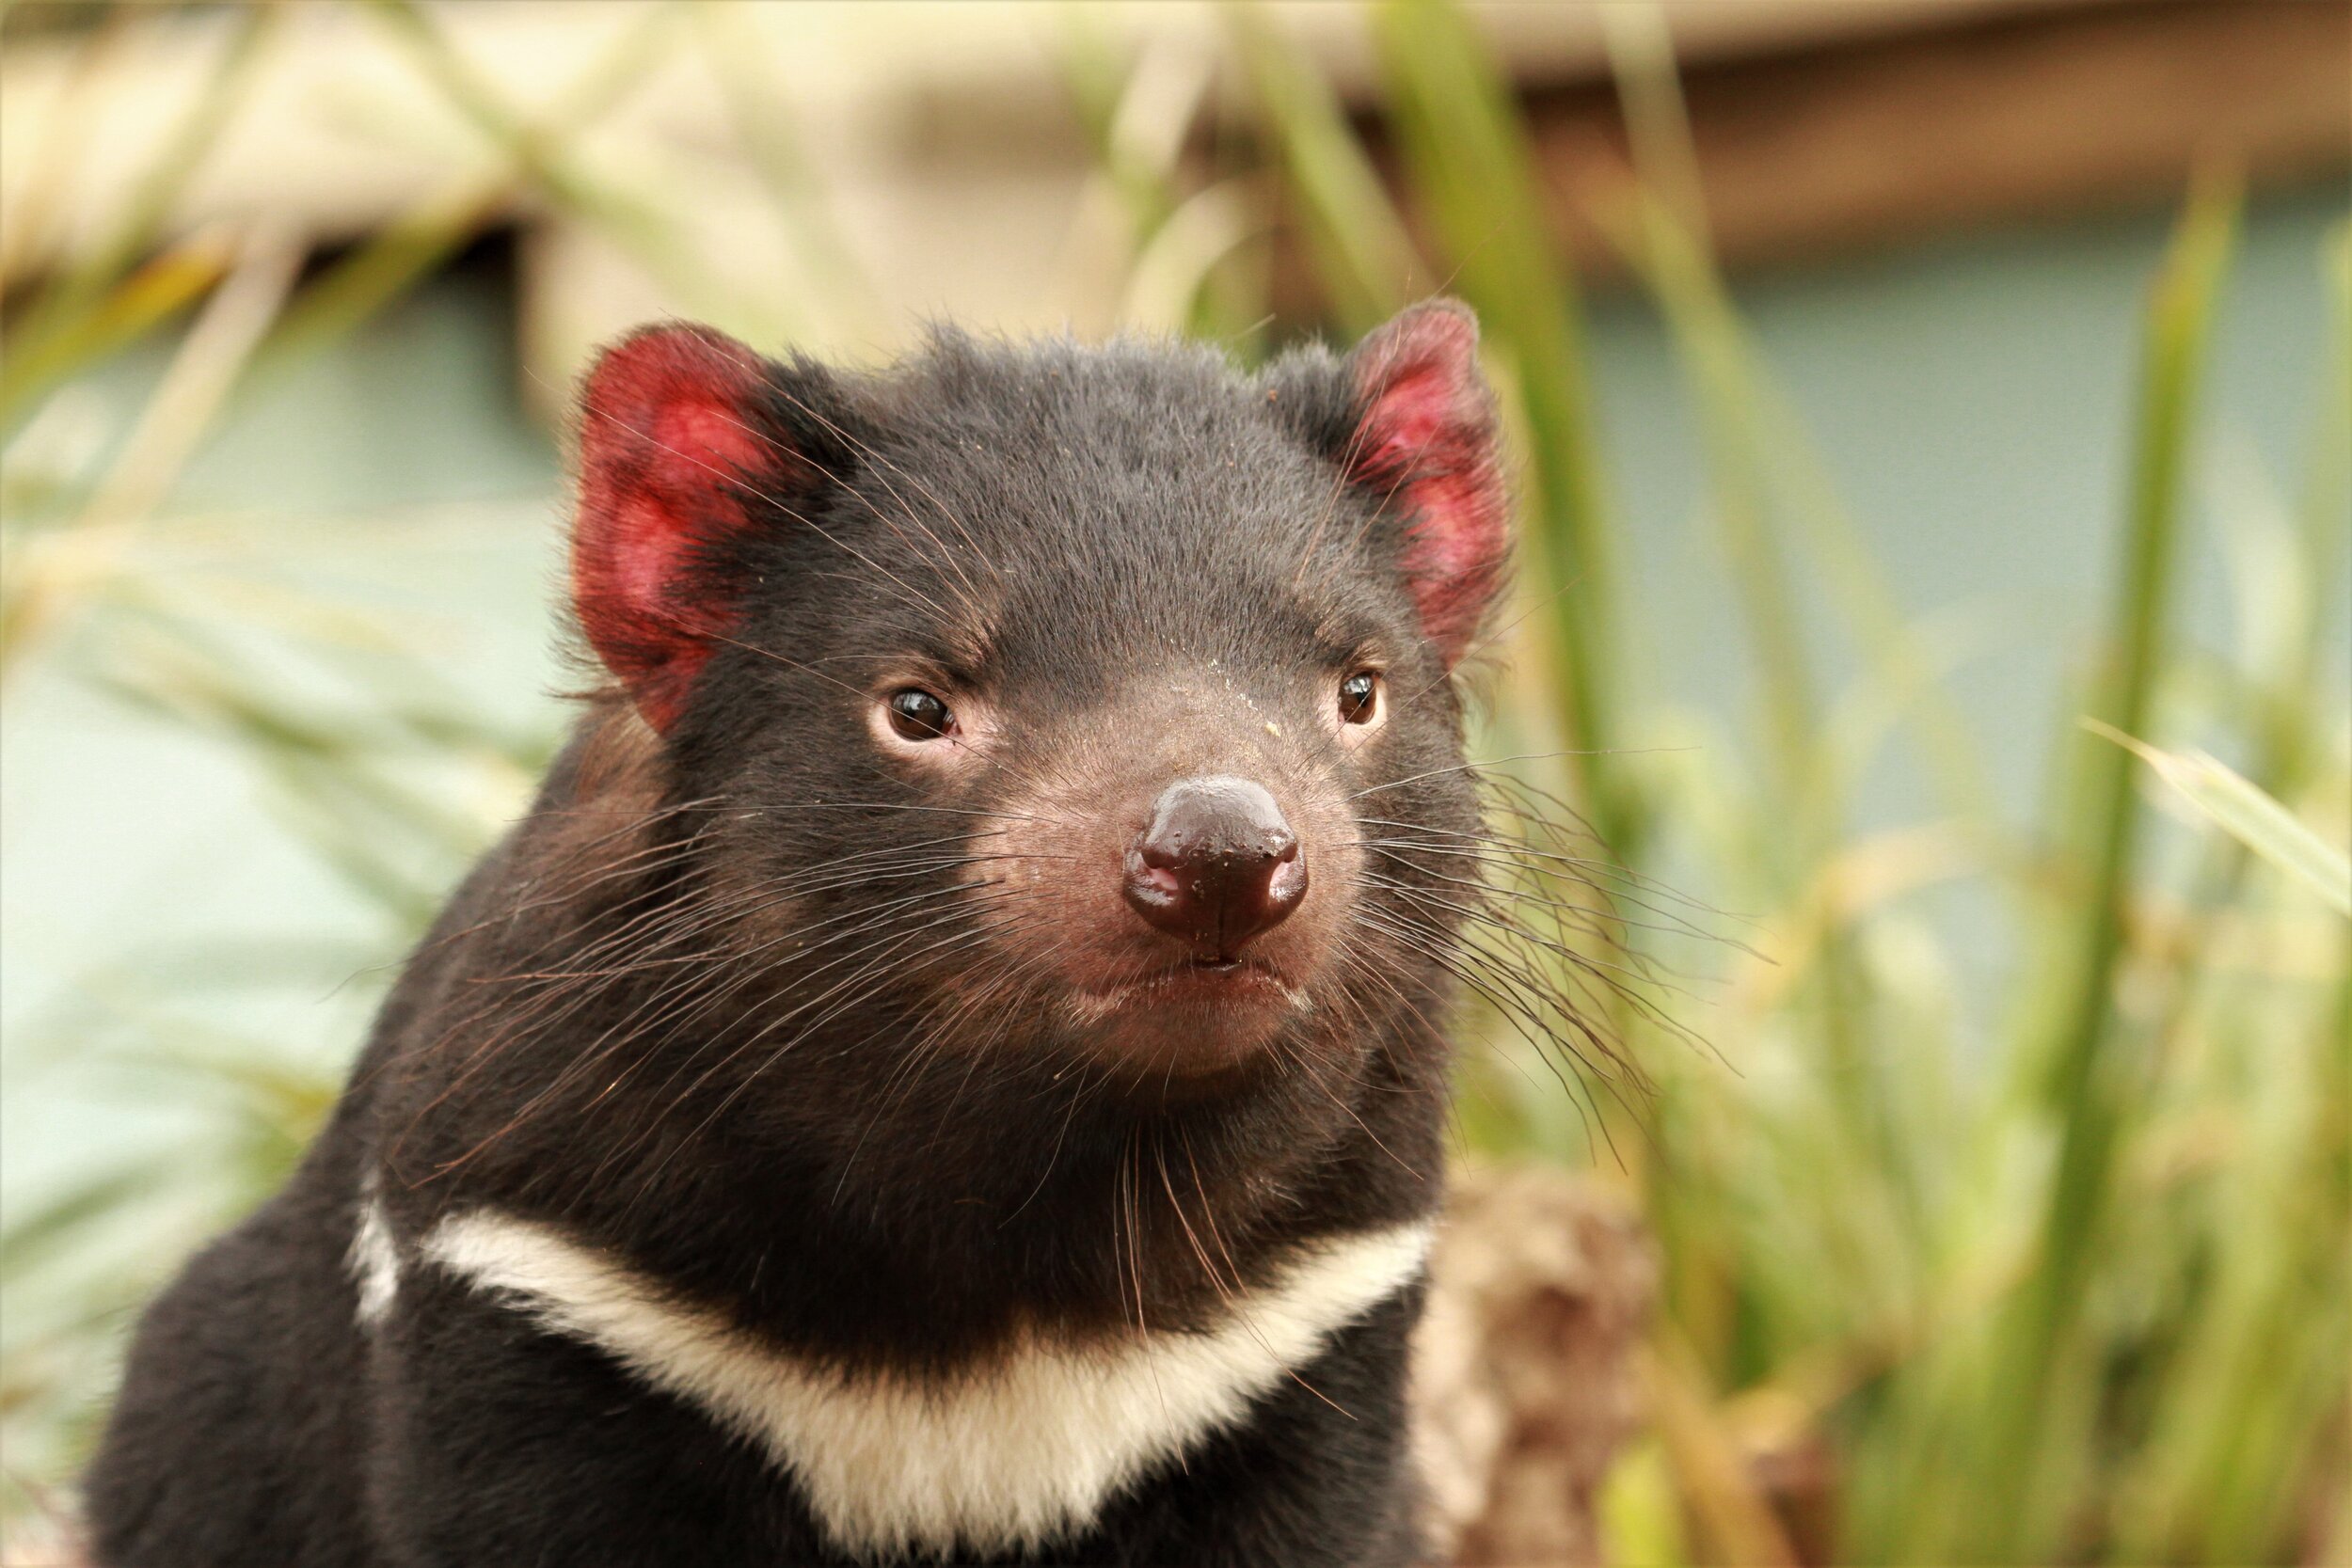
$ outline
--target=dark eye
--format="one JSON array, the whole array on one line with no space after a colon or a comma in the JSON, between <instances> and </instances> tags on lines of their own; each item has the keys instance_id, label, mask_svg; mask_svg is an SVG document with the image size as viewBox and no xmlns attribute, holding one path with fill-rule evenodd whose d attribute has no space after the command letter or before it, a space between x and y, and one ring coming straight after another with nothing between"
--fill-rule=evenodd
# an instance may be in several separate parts
<instances>
[{"instance_id":1,"label":"dark eye","mask_svg":"<svg viewBox=\"0 0 2352 1568\"><path fill-rule=\"evenodd\" d=\"M1343 721L1353 724L1369 724L1377 715L1380 691L1380 677L1373 672L1359 672L1343 682L1339 689L1339 711Z\"/></svg>"},{"instance_id":2,"label":"dark eye","mask_svg":"<svg viewBox=\"0 0 2352 1568\"><path fill-rule=\"evenodd\" d=\"M894 693L887 702L890 725L896 734L909 740L925 741L944 738L954 729L954 717L945 702L930 692L917 689L906 689Z\"/></svg>"}]
</instances>

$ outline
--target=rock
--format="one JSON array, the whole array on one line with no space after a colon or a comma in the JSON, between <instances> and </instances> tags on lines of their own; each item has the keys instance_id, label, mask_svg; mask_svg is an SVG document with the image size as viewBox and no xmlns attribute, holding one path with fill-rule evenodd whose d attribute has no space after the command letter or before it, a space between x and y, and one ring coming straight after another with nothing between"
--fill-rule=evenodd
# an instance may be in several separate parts
<instances>
[{"instance_id":1,"label":"rock","mask_svg":"<svg viewBox=\"0 0 2352 1568\"><path fill-rule=\"evenodd\" d=\"M1469 1568L1490 1564L1583 1564L1602 1561L1596 1512L1597 1493L1616 1452L1641 1423L1642 1401L1635 1356L1656 1297L1658 1271L1646 1236L1629 1203L1555 1168L1529 1164L1458 1170L1433 1262L1429 1308L1416 1349L1416 1437L1427 1482L1427 1525L1438 1560Z\"/></svg>"}]
</instances>

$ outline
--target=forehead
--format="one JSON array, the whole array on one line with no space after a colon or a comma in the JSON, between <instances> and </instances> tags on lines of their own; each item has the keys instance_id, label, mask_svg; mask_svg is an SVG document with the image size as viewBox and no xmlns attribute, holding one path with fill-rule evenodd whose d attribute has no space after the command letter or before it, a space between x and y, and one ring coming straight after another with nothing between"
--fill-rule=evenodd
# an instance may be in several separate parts
<instances>
[{"instance_id":1,"label":"forehead","mask_svg":"<svg viewBox=\"0 0 2352 1568\"><path fill-rule=\"evenodd\" d=\"M1054 651L1101 674L1152 657L1244 664L1271 652L1288 665L1361 634L1385 608L1368 588L1361 518L1336 474L1279 425L1258 390L1212 355L1192 348L1132 347L991 353L965 346L924 363L890 391L886 438L857 483L856 509L896 570L921 575L949 610L934 632L960 643L985 642L999 658Z\"/></svg>"}]
</instances>

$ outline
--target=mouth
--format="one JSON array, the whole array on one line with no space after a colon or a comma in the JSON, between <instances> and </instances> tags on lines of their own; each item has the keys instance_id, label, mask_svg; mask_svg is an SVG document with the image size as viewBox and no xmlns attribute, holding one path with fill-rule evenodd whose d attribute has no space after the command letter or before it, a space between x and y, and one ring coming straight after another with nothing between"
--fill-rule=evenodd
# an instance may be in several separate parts
<instances>
[{"instance_id":1,"label":"mouth","mask_svg":"<svg viewBox=\"0 0 2352 1568\"><path fill-rule=\"evenodd\" d=\"M1248 956L1194 958L1183 960L1103 994L1115 1006L1182 1001L1241 1006L1260 1002L1302 1006L1305 993L1266 962Z\"/></svg>"},{"instance_id":2,"label":"mouth","mask_svg":"<svg viewBox=\"0 0 2352 1568\"><path fill-rule=\"evenodd\" d=\"M1069 1000L1072 1022L1117 1057L1174 1066L1178 1073L1226 1069L1252 1055L1289 1018L1311 1009L1308 991L1260 958L1245 956L1184 958L1135 978L1074 993Z\"/></svg>"}]
</instances>

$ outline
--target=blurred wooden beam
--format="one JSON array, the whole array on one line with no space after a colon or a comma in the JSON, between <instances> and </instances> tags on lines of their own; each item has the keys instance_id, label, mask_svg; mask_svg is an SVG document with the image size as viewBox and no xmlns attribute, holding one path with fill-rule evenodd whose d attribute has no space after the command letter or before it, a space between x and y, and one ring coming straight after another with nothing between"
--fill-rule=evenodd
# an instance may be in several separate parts
<instances>
[{"instance_id":1,"label":"blurred wooden beam","mask_svg":"<svg viewBox=\"0 0 2352 1568\"><path fill-rule=\"evenodd\" d=\"M747 311L738 328L850 355L883 352L915 325L914 306L998 326L1105 328L1122 313L1104 255L1106 200L1068 111L1073 17L1099 21L1111 56L1140 58L1186 88L1157 103L1177 138L1217 119L1222 0L1180 0L1085 11L1004 0L873 6L736 5L707 10L654 0L503 0L431 8L452 46L517 118L564 119L579 83L608 82L607 56L633 63L565 133L571 159L670 222L695 267L777 309ZM2171 202L2199 157L2235 159L2258 185L2340 176L2352 162L2352 0L1657 0L1676 40L1716 240L1734 266L1813 257L2020 218ZM426 79L373 11L352 5L285 7L218 141L170 194L155 228L162 244L268 210L322 246L360 239L479 187L483 221L524 228L534 374L559 385L583 345L648 312L711 309L619 253L613 235L556 214ZM0 39L0 286L20 288L103 244L216 74L234 11L123 16L102 34ZM1528 103L1562 237L1591 272L1610 265L1591 214L1623 186L1628 161L1604 46L1605 0L1467 4ZM760 100L791 131L887 319L862 325L791 269L770 191L697 27L723 14L773 89ZM1378 138L1378 74L1359 6L1272 0L1271 8ZM1277 245L1279 303L1301 314L1314 305L1293 247Z\"/></svg>"},{"instance_id":2,"label":"blurred wooden beam","mask_svg":"<svg viewBox=\"0 0 2352 1568\"><path fill-rule=\"evenodd\" d=\"M2257 186L2317 182L2352 168L2352 5L2343 0L2136 0L2127 4L2042 7L1773 54L1685 62L1683 82L1715 243L1731 265L1815 258L1991 224L2174 202L2200 161L2234 165ZM1613 87L1599 78L1537 88L1529 95L1533 129L1564 231L1590 268L1613 264L1590 214L1623 187L1629 159Z\"/></svg>"}]
</instances>

